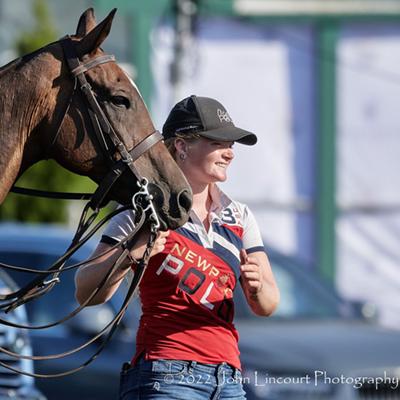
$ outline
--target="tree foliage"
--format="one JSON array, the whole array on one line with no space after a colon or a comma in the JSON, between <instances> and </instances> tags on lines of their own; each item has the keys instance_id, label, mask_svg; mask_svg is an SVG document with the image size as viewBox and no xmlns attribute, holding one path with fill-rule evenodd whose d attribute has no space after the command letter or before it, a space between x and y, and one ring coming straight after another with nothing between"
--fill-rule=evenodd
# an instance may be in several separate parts
<instances>
[{"instance_id":1,"label":"tree foliage","mask_svg":"<svg viewBox=\"0 0 400 400\"><path fill-rule=\"evenodd\" d=\"M47 2L46 0L34 0L32 6L32 12L34 19L34 27L29 31L23 32L17 39L15 45L18 55L23 55L32 52L57 39L58 34L55 26L52 20Z\"/></svg>"},{"instance_id":2,"label":"tree foliage","mask_svg":"<svg viewBox=\"0 0 400 400\"><path fill-rule=\"evenodd\" d=\"M9 194L6 200L0 207L0 220L14 220L28 222L66 222L68 215L67 209L68 201L36 198L21 195ZM88 179L71 173L59 166L53 161L43 161L33 166L27 171L23 175L16 183L17 186L41 189L41 190L60 191L92 191L95 184ZM49 8L46 0L33 0L32 11L34 18L34 25L32 29L21 34L17 39L15 45L17 51L19 55L30 53L57 39L58 35L57 30L51 17Z\"/></svg>"}]
</instances>

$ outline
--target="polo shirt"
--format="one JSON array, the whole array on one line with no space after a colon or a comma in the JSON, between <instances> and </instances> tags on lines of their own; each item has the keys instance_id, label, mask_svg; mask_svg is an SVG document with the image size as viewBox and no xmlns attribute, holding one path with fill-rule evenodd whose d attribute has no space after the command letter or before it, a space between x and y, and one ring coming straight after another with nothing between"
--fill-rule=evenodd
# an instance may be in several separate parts
<instances>
[{"instance_id":1,"label":"polo shirt","mask_svg":"<svg viewBox=\"0 0 400 400\"><path fill-rule=\"evenodd\" d=\"M226 363L240 369L238 342L238 333L233 323L234 311L233 293L240 278L240 249L245 248L248 254L257 251L265 251L258 226L253 215L247 206L231 199L214 183L210 189L212 203L209 215L210 226L208 231L192 209L188 222L180 228L170 232L164 250L151 258L139 288L142 307L142 314L136 340L136 351L133 362L141 355L148 360L163 359L190 360L210 364ZM102 241L109 244L114 244L124 238L134 227L134 212L129 210L118 215L111 220L104 232Z\"/></svg>"}]
</instances>

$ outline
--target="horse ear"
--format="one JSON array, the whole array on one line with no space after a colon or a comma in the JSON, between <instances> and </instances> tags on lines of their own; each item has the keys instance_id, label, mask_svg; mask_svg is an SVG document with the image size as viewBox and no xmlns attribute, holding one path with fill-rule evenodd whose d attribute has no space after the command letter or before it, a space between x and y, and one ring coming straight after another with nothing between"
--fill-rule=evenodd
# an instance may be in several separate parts
<instances>
[{"instance_id":1,"label":"horse ear","mask_svg":"<svg viewBox=\"0 0 400 400\"><path fill-rule=\"evenodd\" d=\"M76 32L76 36L81 37L83 37L95 27L96 25L95 17L93 8L89 8L82 14L79 20Z\"/></svg>"},{"instance_id":2,"label":"horse ear","mask_svg":"<svg viewBox=\"0 0 400 400\"><path fill-rule=\"evenodd\" d=\"M76 48L79 57L92 52L99 48L108 35L110 31L114 15L117 9L114 8L105 19L89 32L77 43Z\"/></svg>"}]
</instances>

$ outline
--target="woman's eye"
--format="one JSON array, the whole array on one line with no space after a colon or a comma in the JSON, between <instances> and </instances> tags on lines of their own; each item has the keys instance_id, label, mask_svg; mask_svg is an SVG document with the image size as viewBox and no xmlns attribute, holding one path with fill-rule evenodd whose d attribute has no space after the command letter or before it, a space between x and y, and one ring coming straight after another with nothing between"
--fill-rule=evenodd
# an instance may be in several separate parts
<instances>
[{"instance_id":1,"label":"woman's eye","mask_svg":"<svg viewBox=\"0 0 400 400\"><path fill-rule=\"evenodd\" d=\"M111 98L111 102L115 105L124 107L128 109L130 107L130 103L128 99L126 97L122 96L112 96Z\"/></svg>"},{"instance_id":2,"label":"woman's eye","mask_svg":"<svg viewBox=\"0 0 400 400\"><path fill-rule=\"evenodd\" d=\"M212 145L222 147L226 147L233 148L234 144L234 142L212 142Z\"/></svg>"}]
</instances>

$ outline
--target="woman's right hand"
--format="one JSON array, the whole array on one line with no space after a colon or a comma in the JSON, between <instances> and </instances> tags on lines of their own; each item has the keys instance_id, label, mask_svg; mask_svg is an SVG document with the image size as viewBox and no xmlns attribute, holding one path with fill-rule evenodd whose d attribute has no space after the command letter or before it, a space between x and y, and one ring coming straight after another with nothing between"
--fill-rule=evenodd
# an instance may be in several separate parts
<instances>
[{"instance_id":1,"label":"woman's right hand","mask_svg":"<svg viewBox=\"0 0 400 400\"><path fill-rule=\"evenodd\" d=\"M85 303L89 297L108 273L123 251L121 248L113 249L111 245L104 243L100 243L91 257L100 256L95 260L81 266L77 272L75 277L76 291L75 295L80 305ZM103 303L109 299L117 289L133 263L126 259L126 263L114 272L100 291L91 300L87 305L93 305ZM149 236L149 232L144 231L138 237L130 251L131 255L136 259L140 259L145 252ZM158 232L151 254L153 256L163 251L170 231Z\"/></svg>"},{"instance_id":2,"label":"woman's right hand","mask_svg":"<svg viewBox=\"0 0 400 400\"><path fill-rule=\"evenodd\" d=\"M162 252L164 250L168 235L169 235L170 231L169 230L167 231L162 231L158 232L157 237L155 242L151 253L151 257Z\"/></svg>"},{"instance_id":3,"label":"woman's right hand","mask_svg":"<svg viewBox=\"0 0 400 400\"><path fill-rule=\"evenodd\" d=\"M131 255L136 259L142 258L145 251L148 240L149 232L142 232L139 237L134 246L131 250ZM170 231L159 231L150 256L154 256L164 250L168 235Z\"/></svg>"}]
</instances>

